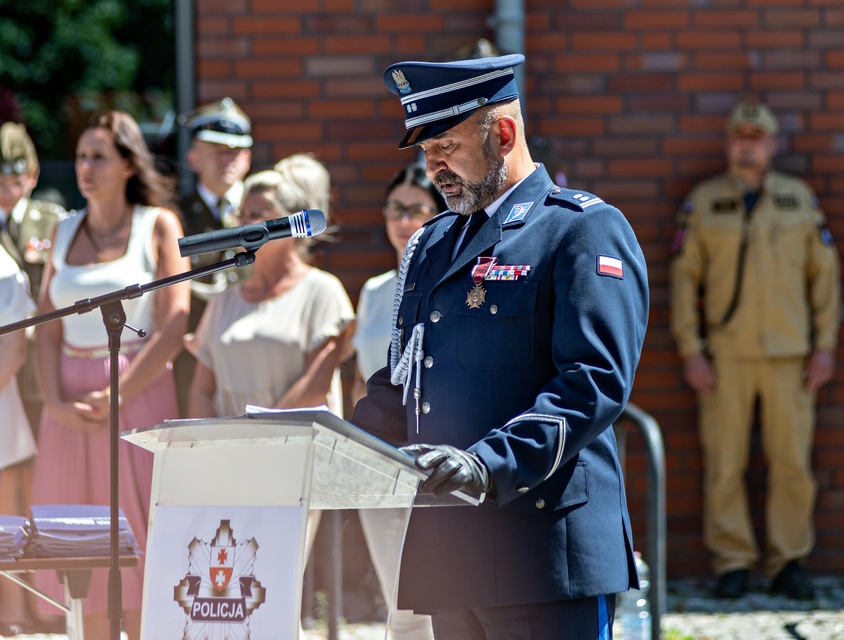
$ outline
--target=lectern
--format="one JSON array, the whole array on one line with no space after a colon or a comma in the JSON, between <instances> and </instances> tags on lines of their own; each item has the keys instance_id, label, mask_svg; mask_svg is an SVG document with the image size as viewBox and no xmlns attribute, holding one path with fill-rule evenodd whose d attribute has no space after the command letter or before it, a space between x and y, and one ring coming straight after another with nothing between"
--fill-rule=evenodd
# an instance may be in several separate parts
<instances>
[{"instance_id":1,"label":"lectern","mask_svg":"<svg viewBox=\"0 0 844 640\"><path fill-rule=\"evenodd\" d=\"M261 640L296 640L298 632L308 510L323 509L411 508L422 473L414 467L412 458L322 408L288 411L269 411L252 408L241 417L176 421L123 433L123 438L155 453L144 593L142 639L147 640L222 638ZM460 496L456 499L474 502L470 496Z\"/></svg>"}]
</instances>

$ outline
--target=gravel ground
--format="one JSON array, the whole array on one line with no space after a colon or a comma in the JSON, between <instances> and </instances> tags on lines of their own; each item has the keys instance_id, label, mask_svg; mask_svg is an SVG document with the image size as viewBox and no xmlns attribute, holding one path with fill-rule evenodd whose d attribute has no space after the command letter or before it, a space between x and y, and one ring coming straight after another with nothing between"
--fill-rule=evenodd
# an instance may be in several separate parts
<instances>
[{"instance_id":1,"label":"gravel ground","mask_svg":"<svg viewBox=\"0 0 844 640\"><path fill-rule=\"evenodd\" d=\"M844 640L844 576L812 577L818 594L815 600L804 602L793 601L781 596L772 596L766 592L766 584L761 581L752 582L750 594L734 601L720 600L711 597L712 581L672 580L667 587L667 610L662 619L662 636L664 640ZM342 625L337 640L384 640L384 625L375 623ZM67 640L67 636L60 634L30 634L13 636L23 640ZM327 640L328 634L324 623L306 631L307 640Z\"/></svg>"}]
</instances>

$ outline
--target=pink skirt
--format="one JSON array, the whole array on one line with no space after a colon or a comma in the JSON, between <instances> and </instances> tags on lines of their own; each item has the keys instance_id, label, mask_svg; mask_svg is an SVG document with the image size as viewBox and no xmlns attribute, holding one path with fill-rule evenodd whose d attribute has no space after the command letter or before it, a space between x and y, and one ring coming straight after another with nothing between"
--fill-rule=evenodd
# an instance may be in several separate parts
<instances>
[{"instance_id":1,"label":"pink skirt","mask_svg":"<svg viewBox=\"0 0 844 640\"><path fill-rule=\"evenodd\" d=\"M107 425L95 433L82 433L68 429L54 419L44 408L39 435L39 451L35 461L32 504L110 504L110 473L109 430ZM146 547L153 460L153 453L121 440L119 444L119 505L127 518L141 551ZM167 369L140 394L125 402L120 411L119 431L156 425L179 417L172 371L169 364ZM95 359L81 358L62 354L60 362L62 388L67 398L78 397L88 392L106 388L109 382L109 357ZM142 557L139 567L121 569L122 601L124 610L140 610L142 605L144 570ZM85 615L108 610L108 569L97 569L92 571L89 595L82 606ZM38 571L35 576L36 587L63 603L65 594L52 571ZM44 614L60 613L56 608L39 598L39 611ZM133 356L120 353L119 370L123 373Z\"/></svg>"}]
</instances>

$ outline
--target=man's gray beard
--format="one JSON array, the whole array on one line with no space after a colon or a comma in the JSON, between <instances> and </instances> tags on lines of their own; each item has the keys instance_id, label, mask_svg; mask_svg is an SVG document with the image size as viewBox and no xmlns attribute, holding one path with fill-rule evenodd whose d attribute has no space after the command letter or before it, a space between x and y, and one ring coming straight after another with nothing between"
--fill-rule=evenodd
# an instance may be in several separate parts
<instances>
[{"instance_id":1,"label":"man's gray beard","mask_svg":"<svg viewBox=\"0 0 844 640\"><path fill-rule=\"evenodd\" d=\"M485 207L490 204L505 190L509 177L509 168L502 157L497 156L492 150L490 144L484 144L483 153L487 168L485 176L478 182L463 182L460 195L442 193L450 209L463 215L468 215Z\"/></svg>"}]
</instances>

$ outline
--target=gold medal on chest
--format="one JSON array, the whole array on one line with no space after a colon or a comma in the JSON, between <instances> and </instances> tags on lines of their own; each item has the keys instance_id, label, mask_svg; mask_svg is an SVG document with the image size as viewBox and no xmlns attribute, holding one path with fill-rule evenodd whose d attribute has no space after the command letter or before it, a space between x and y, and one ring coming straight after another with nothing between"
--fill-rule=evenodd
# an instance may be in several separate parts
<instances>
[{"instance_id":1,"label":"gold medal on chest","mask_svg":"<svg viewBox=\"0 0 844 640\"><path fill-rule=\"evenodd\" d=\"M480 308L485 302L486 291L480 283L476 283L473 287L467 294L466 303L468 307L473 309Z\"/></svg>"}]
</instances>

